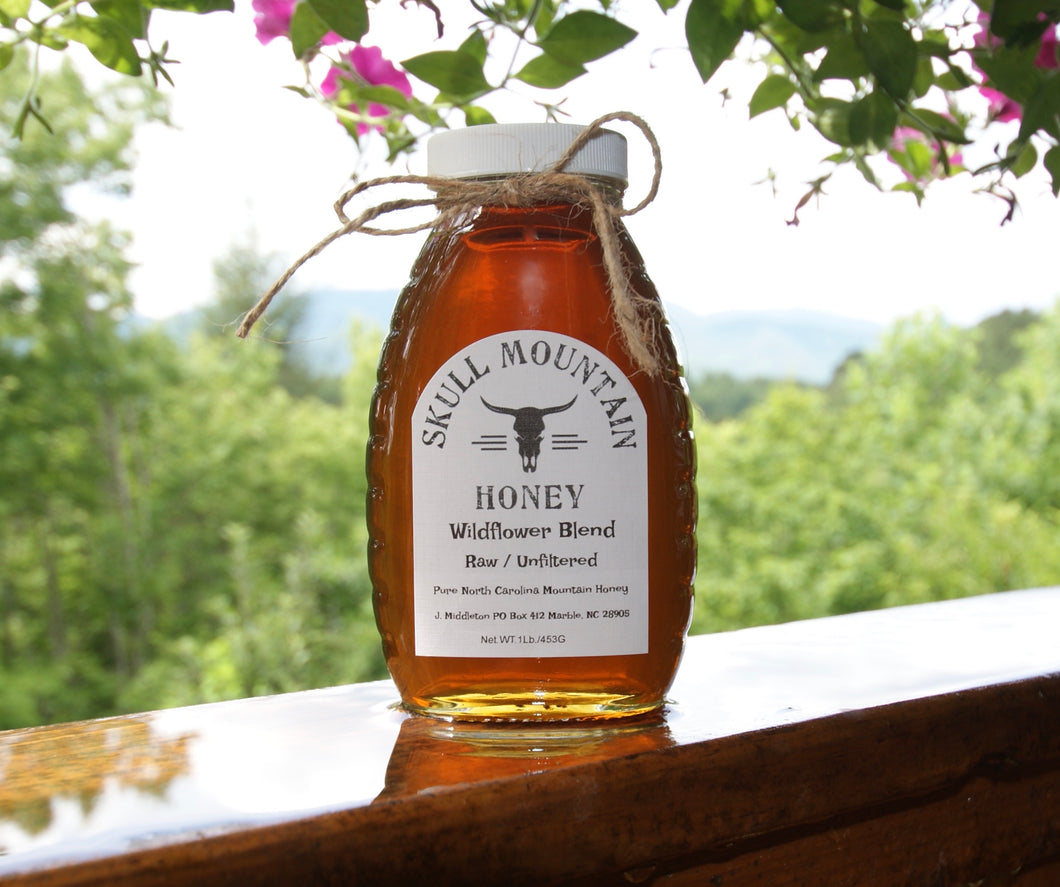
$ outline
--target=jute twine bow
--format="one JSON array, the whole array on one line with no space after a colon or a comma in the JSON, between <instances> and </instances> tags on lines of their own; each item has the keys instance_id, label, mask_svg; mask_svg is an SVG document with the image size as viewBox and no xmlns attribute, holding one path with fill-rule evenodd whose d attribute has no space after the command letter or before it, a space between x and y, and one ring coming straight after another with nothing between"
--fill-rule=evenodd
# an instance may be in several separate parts
<instances>
[{"instance_id":1,"label":"jute twine bow","mask_svg":"<svg viewBox=\"0 0 1060 887\"><path fill-rule=\"evenodd\" d=\"M625 112L614 112L596 119L583 130L551 168L542 172L522 173L490 181L463 180L443 177L406 175L379 177L359 183L340 196L333 206L341 224L294 262L244 317L236 334L243 339L297 270L339 238L355 232L376 236L398 236L426 230L444 231L457 225L479 206L525 207L556 200L589 208L602 249L617 324L625 348L639 370L655 376L660 368L656 331L663 318L658 302L634 291L620 245L619 220L643 210L657 195L661 174L661 153L655 136L641 117ZM619 120L636 125L650 145L654 161L654 173L648 194L634 207L626 209L610 200L600 187L585 176L563 172L577 152L609 122ZM394 184L423 185L435 192L432 197L391 200L378 203L350 219L344 209L352 199L371 189ZM395 211L434 205L439 213L431 220L405 228L380 228L369 225L376 219Z\"/></svg>"}]
</instances>

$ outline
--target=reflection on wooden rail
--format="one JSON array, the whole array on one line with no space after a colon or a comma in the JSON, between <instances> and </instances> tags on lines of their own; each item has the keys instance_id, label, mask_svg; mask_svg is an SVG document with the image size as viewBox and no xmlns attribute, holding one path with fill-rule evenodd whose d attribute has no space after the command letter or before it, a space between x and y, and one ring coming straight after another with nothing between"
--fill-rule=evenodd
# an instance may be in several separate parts
<instances>
[{"instance_id":1,"label":"reflection on wooden rail","mask_svg":"<svg viewBox=\"0 0 1060 887\"><path fill-rule=\"evenodd\" d=\"M1019 592L693 638L672 693L673 703L658 719L601 727L532 728L456 725L406 716L393 708L393 685L383 682L186 708L86 723L0 733L0 885L313 884L463 884L944 885L1060 886L1060 588Z\"/></svg>"}]
</instances>

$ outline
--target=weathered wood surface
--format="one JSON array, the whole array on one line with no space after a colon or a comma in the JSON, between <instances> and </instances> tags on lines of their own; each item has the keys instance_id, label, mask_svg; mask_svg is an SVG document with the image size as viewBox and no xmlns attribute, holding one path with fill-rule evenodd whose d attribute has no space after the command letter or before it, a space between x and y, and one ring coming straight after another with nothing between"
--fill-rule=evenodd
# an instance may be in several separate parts
<instances>
[{"instance_id":1,"label":"weathered wood surface","mask_svg":"<svg viewBox=\"0 0 1060 887\"><path fill-rule=\"evenodd\" d=\"M382 682L0 734L0 885L173 884L461 884L890 885L1060 885L1060 589L1042 589L693 638L662 718L617 726L537 729L447 725L394 711L394 687Z\"/></svg>"}]
</instances>

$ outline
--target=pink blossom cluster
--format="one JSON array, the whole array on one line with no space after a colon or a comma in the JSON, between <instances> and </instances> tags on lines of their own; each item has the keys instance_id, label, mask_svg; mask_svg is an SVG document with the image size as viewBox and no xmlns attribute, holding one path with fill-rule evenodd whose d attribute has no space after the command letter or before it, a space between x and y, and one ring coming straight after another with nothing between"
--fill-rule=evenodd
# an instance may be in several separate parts
<instances>
[{"instance_id":1,"label":"pink blossom cluster","mask_svg":"<svg viewBox=\"0 0 1060 887\"><path fill-rule=\"evenodd\" d=\"M912 127L897 127L893 133L889 153L891 160L899 166L908 181L917 181L921 178L937 178L940 174L941 163L936 152L931 164L929 175L920 177L910 169L908 164L901 161L895 157L896 153L909 155L911 144L922 144L934 152L935 148L929 145L927 137L923 132ZM949 156L949 163L951 168L960 167L963 161L962 155L958 152Z\"/></svg>"},{"instance_id":2,"label":"pink blossom cluster","mask_svg":"<svg viewBox=\"0 0 1060 887\"><path fill-rule=\"evenodd\" d=\"M989 119L1004 122L1022 119L1022 108L1017 102L995 88L983 84L978 91L989 101ZM1034 64L1041 69L1060 69L1060 38L1057 25L1049 25L1042 36ZM985 13L980 13L978 21L980 28L974 39L974 46L995 48L1000 45L1000 40L990 34L990 17Z\"/></svg>"},{"instance_id":3,"label":"pink blossom cluster","mask_svg":"<svg viewBox=\"0 0 1060 887\"><path fill-rule=\"evenodd\" d=\"M252 0L252 7L255 13L254 21L257 39L265 46L277 37L289 37L292 17L298 0ZM321 40L322 45L332 45L342 42L342 37L334 32L328 32Z\"/></svg>"},{"instance_id":4,"label":"pink blossom cluster","mask_svg":"<svg viewBox=\"0 0 1060 887\"><path fill-rule=\"evenodd\" d=\"M321 94L330 99L339 94L342 80L361 85L393 87L406 97L412 96L412 87L406 75L387 59L379 48L355 44L351 50L340 53L341 65L332 65L320 84ZM290 37L292 15L299 0L252 0L256 37L264 46L278 37ZM386 117L390 109L377 103L369 103L368 115L374 118ZM330 31L321 41L323 45L333 45L342 42L342 37ZM357 125L358 135L364 135L374 127L361 123ZM355 103L348 108L355 113L361 113ZM376 124L375 129L382 131L382 126Z\"/></svg>"},{"instance_id":5,"label":"pink blossom cluster","mask_svg":"<svg viewBox=\"0 0 1060 887\"><path fill-rule=\"evenodd\" d=\"M320 85L321 93L328 98L333 98L340 90L342 80L371 85L392 87L408 98L412 95L412 87L406 75L384 56L379 48L356 44L350 51L340 53L344 66L332 66ZM374 118L388 116L389 110L386 106L369 102L368 115ZM371 129L366 123L357 123L357 135L364 135ZM348 107L355 113L359 113L358 105L352 104ZM382 126L376 125L376 129L382 131Z\"/></svg>"},{"instance_id":6,"label":"pink blossom cluster","mask_svg":"<svg viewBox=\"0 0 1060 887\"><path fill-rule=\"evenodd\" d=\"M255 13L254 21L257 39L265 46L277 37L288 37L290 30L291 20L297 0L253 0L252 7Z\"/></svg>"}]
</instances>

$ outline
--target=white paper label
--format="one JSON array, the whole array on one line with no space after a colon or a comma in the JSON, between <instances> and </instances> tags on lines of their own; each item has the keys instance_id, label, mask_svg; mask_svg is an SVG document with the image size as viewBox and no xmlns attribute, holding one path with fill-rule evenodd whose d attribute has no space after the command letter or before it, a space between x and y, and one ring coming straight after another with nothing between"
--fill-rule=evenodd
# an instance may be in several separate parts
<instances>
[{"instance_id":1,"label":"white paper label","mask_svg":"<svg viewBox=\"0 0 1060 887\"><path fill-rule=\"evenodd\" d=\"M568 336L537 330L518 330L481 339L447 360L424 389L413 414L413 534L416 655L455 657L552 657L639 654L648 652L647 464L645 410L632 384L611 360L594 348Z\"/></svg>"}]
</instances>

